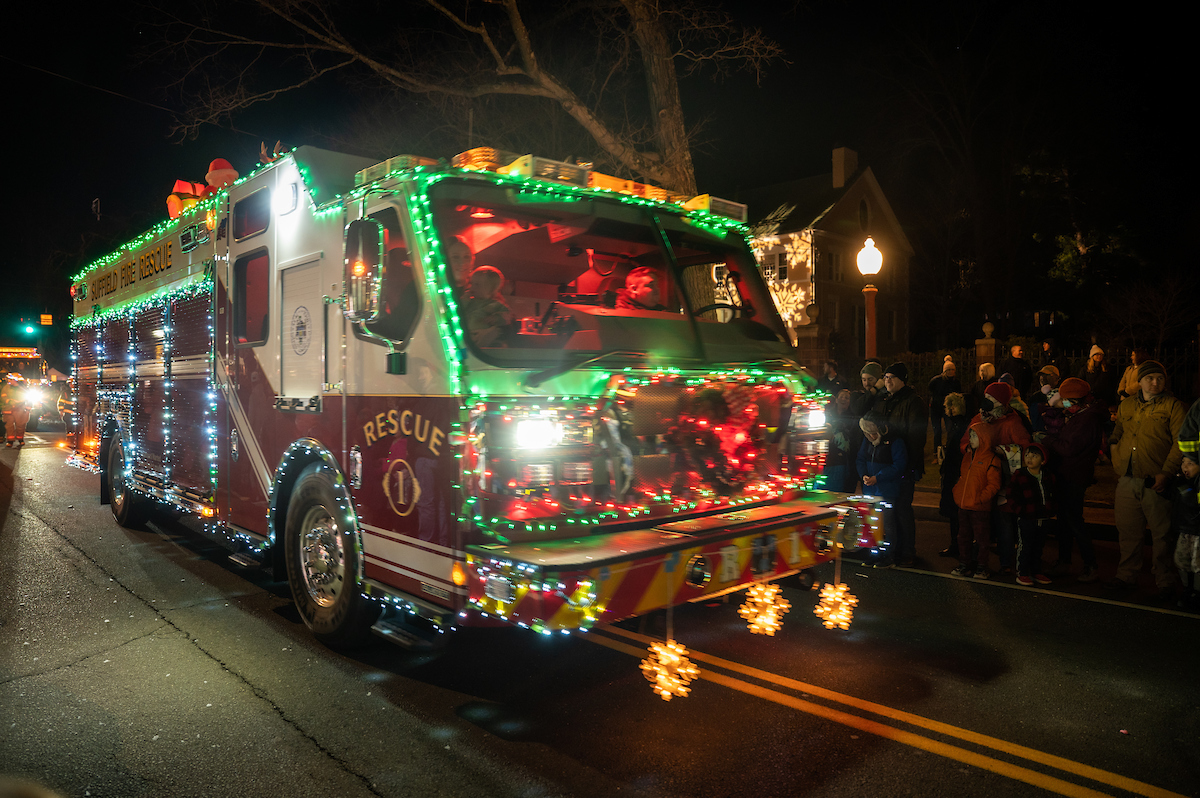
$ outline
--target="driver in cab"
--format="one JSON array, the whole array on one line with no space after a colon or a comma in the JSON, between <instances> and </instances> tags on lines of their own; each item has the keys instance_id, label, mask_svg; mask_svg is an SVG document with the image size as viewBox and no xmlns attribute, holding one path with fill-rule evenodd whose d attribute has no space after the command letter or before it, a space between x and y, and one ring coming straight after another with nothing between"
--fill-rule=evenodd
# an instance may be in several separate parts
<instances>
[{"instance_id":1,"label":"driver in cab","mask_svg":"<svg viewBox=\"0 0 1200 798\"><path fill-rule=\"evenodd\" d=\"M667 311L666 307L660 303L659 286L659 276L656 270L649 267L639 267L630 271L625 280L625 287L617 291L615 309L647 311Z\"/></svg>"}]
</instances>

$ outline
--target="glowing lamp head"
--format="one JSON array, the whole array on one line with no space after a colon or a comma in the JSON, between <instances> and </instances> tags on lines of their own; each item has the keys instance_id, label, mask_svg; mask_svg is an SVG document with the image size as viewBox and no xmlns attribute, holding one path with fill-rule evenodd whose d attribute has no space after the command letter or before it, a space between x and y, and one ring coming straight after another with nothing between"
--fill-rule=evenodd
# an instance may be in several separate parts
<instances>
[{"instance_id":1,"label":"glowing lamp head","mask_svg":"<svg viewBox=\"0 0 1200 798\"><path fill-rule=\"evenodd\" d=\"M872 238L867 238L863 247L857 255L857 266L861 274L865 276L872 276L876 275L880 272L882 264L882 255L876 247Z\"/></svg>"}]
</instances>

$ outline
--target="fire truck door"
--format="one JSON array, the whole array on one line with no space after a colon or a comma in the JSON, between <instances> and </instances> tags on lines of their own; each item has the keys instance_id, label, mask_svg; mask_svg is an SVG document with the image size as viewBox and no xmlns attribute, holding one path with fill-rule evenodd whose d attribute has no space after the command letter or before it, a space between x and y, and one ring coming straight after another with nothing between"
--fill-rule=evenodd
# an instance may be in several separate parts
<instances>
[{"instance_id":1,"label":"fire truck door","mask_svg":"<svg viewBox=\"0 0 1200 798\"><path fill-rule=\"evenodd\" d=\"M310 411L316 411L318 406L314 400L321 395L324 372L326 330L319 259L282 269L281 274L282 287L280 321L281 368L280 381L280 396L291 402L300 401Z\"/></svg>"}]
</instances>

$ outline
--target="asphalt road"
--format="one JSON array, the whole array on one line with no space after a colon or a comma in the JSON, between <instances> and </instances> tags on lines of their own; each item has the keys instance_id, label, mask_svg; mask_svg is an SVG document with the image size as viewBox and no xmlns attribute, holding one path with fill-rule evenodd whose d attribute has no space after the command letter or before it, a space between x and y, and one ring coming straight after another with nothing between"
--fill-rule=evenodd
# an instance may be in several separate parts
<instances>
[{"instance_id":1,"label":"asphalt road","mask_svg":"<svg viewBox=\"0 0 1200 798\"><path fill-rule=\"evenodd\" d=\"M42 433L24 451L0 449L0 774L34 779L69 796L858 796L1197 795L1200 779L1200 696L1195 689L1200 618L1147 607L928 573L845 566L844 577L861 602L849 632L824 630L811 612L817 593L788 587L792 609L775 637L750 635L737 611L741 596L675 609L672 628L703 672L689 696L666 703L654 695L637 666L648 642L665 634L664 613L579 636L546 638L519 629L465 631L438 655L416 655L381 642L347 656L315 644L292 607L286 587L240 567L169 519L141 531L120 529L96 499L98 477L67 466L53 435Z\"/></svg>"}]
</instances>

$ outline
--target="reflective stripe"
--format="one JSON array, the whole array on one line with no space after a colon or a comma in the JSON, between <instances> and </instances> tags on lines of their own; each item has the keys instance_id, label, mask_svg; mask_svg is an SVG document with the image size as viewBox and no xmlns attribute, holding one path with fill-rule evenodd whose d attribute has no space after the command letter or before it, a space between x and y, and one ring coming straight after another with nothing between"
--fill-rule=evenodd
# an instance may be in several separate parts
<instances>
[{"instance_id":1,"label":"reflective stripe","mask_svg":"<svg viewBox=\"0 0 1200 798\"><path fill-rule=\"evenodd\" d=\"M1195 452L1200 451L1200 440L1191 440L1187 441L1181 439L1178 443L1179 447L1182 452Z\"/></svg>"}]
</instances>

